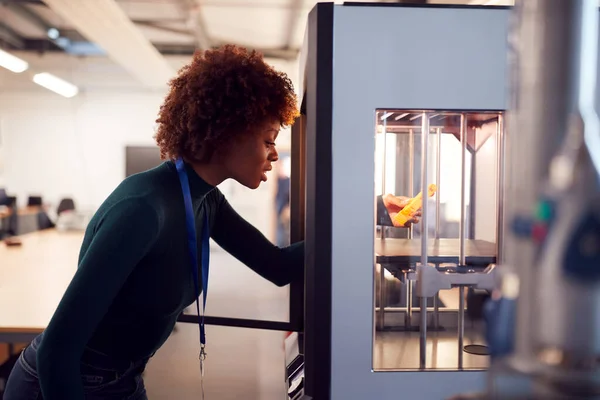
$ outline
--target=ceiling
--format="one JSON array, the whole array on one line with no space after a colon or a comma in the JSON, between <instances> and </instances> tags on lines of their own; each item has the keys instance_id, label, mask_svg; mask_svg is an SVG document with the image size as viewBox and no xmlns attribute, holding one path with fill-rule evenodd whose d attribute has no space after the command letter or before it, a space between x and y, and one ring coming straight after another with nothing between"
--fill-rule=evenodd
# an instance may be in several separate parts
<instances>
[{"instance_id":1,"label":"ceiling","mask_svg":"<svg viewBox=\"0 0 600 400\"><path fill-rule=\"evenodd\" d=\"M116 4L142 34L163 54L189 55L198 47L213 46L227 42L258 49L270 56L286 58L294 58L302 43L307 14L317 1L309 0L109 0ZM93 54L92 48L84 48L81 43L87 41L79 31L70 17L56 12L55 1L37 0L0 0L0 30L13 33L14 39L4 31L2 37L9 47L40 51L56 51L64 49L76 54ZM51 28L57 29L61 36L71 41L70 49L57 40L49 40L47 30ZM98 17L91 11L87 17L91 18ZM69 0L70 5L76 2Z\"/></svg>"},{"instance_id":2,"label":"ceiling","mask_svg":"<svg viewBox=\"0 0 600 400\"><path fill-rule=\"evenodd\" d=\"M317 4L315 0L33 0L0 0L0 49L18 54L63 54L77 59L93 57L108 59L120 66L139 82L150 87L162 87L177 70L167 58L189 58L196 49L206 49L225 43L232 43L259 50L268 58L284 61L295 61L302 44L308 13ZM478 4L512 4L511 0L430 0L429 3ZM396 1L398 2L426 3L426 0Z\"/></svg>"}]
</instances>

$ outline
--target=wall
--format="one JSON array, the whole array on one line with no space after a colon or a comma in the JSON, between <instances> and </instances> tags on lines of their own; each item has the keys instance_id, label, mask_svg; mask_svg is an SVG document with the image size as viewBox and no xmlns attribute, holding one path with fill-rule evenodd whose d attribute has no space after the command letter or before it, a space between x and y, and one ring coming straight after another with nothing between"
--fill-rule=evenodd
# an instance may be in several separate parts
<instances>
[{"instance_id":1,"label":"wall","mask_svg":"<svg viewBox=\"0 0 600 400\"><path fill-rule=\"evenodd\" d=\"M73 197L78 207L95 210L125 176L125 161L124 148L128 145L153 145L156 117L165 93L145 90L118 68L105 59L76 59L54 55L31 59L32 55L27 55L30 62L46 66L48 70L73 81L81 86L81 93L70 100L41 88L17 75L4 71L0 73L0 185L5 186L10 194L17 195L20 205L24 205L29 195L42 195L47 203L56 206L62 197ZM271 238L273 228L271 210L274 188L273 179L253 192L229 181L221 188L236 209ZM293 81L296 77L295 64L270 61L277 68L288 73ZM284 149L289 148L289 131L282 131L278 145ZM169 60L177 67L188 59L176 58Z\"/></svg>"},{"instance_id":2,"label":"wall","mask_svg":"<svg viewBox=\"0 0 600 400\"><path fill-rule=\"evenodd\" d=\"M154 121L161 97L157 95L110 92L106 93L85 93L72 99L64 99L52 94L13 93L0 97L0 120L5 149L5 183L9 191L18 196L20 205L24 205L27 196L33 194L43 195L45 201L55 205L63 196L73 197L79 206L86 208L96 208L124 177L124 146L131 144L152 144Z\"/></svg>"}]
</instances>

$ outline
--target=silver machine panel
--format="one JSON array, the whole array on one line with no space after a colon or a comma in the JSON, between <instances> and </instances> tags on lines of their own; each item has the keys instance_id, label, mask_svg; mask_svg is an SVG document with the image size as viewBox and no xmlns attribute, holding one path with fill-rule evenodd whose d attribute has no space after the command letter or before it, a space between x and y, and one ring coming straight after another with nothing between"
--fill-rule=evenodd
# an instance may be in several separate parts
<instances>
[{"instance_id":1,"label":"silver machine panel","mask_svg":"<svg viewBox=\"0 0 600 400\"><path fill-rule=\"evenodd\" d=\"M376 141L376 117L382 115L377 111L408 110L439 112L461 111L468 112L505 110L507 106L506 85L507 72L506 61L508 10L475 8L355 7L345 5L334 7L333 42L332 190L332 261L331 399L395 399L399 397L438 400L465 387L484 387L484 374L480 371L458 371L458 364L448 371L420 367L417 352L412 360L385 371L373 364L377 344L374 273L376 233L374 226L375 193ZM419 347L419 342L406 337L384 351L399 353L403 347ZM458 341L456 341L451 352L458 355ZM427 356L431 359L433 347Z\"/></svg>"}]
</instances>

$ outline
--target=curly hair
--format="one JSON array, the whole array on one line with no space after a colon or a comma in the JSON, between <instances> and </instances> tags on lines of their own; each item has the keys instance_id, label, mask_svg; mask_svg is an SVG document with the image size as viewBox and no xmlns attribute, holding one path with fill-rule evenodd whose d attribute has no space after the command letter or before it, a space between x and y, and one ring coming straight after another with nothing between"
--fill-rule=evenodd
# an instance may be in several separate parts
<instances>
[{"instance_id":1,"label":"curly hair","mask_svg":"<svg viewBox=\"0 0 600 400\"><path fill-rule=\"evenodd\" d=\"M170 81L170 90L161 106L157 120L158 128L155 137L163 159L174 159L181 156L192 162L201 162L206 160L218 149L239 135L246 134L258 125L270 121L279 121L281 127L291 125L298 115L297 101L292 82L284 73L276 71L264 61L260 53L232 45L226 45L219 48L195 53L192 62L181 69L176 77Z\"/></svg>"}]
</instances>

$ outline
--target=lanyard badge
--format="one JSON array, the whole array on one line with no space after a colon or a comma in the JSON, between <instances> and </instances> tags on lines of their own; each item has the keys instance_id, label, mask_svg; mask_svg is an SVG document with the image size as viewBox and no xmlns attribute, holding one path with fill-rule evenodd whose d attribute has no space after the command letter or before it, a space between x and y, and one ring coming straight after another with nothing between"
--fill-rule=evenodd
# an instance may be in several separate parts
<instances>
[{"instance_id":1,"label":"lanyard badge","mask_svg":"<svg viewBox=\"0 0 600 400\"><path fill-rule=\"evenodd\" d=\"M204 215L204 220L202 232L202 264L201 262L203 306L202 313L200 311L199 298L200 294L198 270L197 238L194 213L193 209L188 177L183 160L181 157L176 160L176 166L183 194L185 208L188 245L191 265L191 270L194 281L197 311L199 319L200 343L200 352L199 356L201 377L203 377L205 372L204 363L207 354L205 350L206 342L204 319L207 295L209 266L209 257L210 253L209 242L210 235L209 226L208 210L205 206Z\"/></svg>"}]
</instances>

